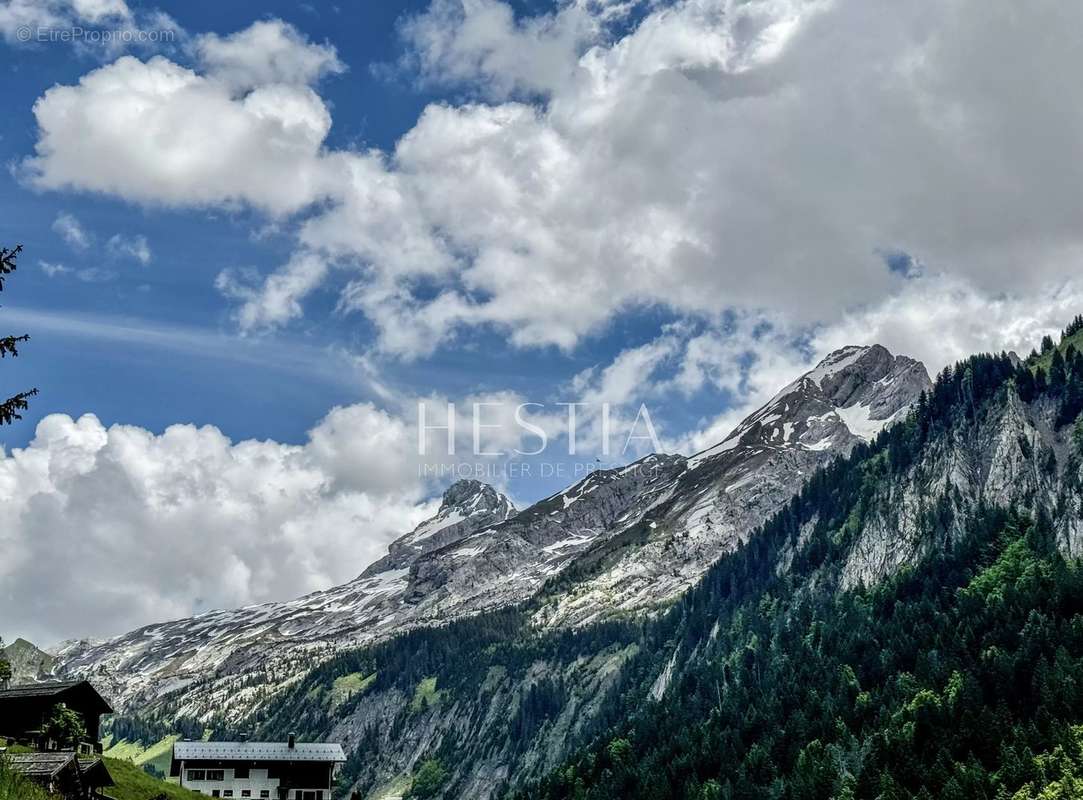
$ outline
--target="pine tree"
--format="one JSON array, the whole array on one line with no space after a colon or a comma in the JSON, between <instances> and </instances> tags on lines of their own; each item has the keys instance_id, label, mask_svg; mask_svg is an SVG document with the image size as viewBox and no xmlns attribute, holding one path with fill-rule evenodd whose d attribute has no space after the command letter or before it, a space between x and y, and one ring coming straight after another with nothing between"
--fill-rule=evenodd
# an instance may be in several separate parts
<instances>
[{"instance_id":1,"label":"pine tree","mask_svg":"<svg viewBox=\"0 0 1083 800\"><path fill-rule=\"evenodd\" d=\"M1077 362L1076 367L1069 372L1060 407L1057 420L1057 427L1074 422L1083 410L1083 370Z\"/></svg>"},{"instance_id":2,"label":"pine tree","mask_svg":"<svg viewBox=\"0 0 1083 800\"><path fill-rule=\"evenodd\" d=\"M1047 377L1045 372L1040 366L1035 370L1034 377L1034 386L1036 395L1040 395L1045 393L1048 387Z\"/></svg>"},{"instance_id":3,"label":"pine tree","mask_svg":"<svg viewBox=\"0 0 1083 800\"><path fill-rule=\"evenodd\" d=\"M1070 324L1066 328L1063 333L1063 338L1068 338L1083 330L1083 314L1076 316Z\"/></svg>"},{"instance_id":4,"label":"pine tree","mask_svg":"<svg viewBox=\"0 0 1083 800\"><path fill-rule=\"evenodd\" d=\"M3 638L0 636L0 686L3 686L11 680L12 676L12 668L10 663L4 655L4 645Z\"/></svg>"},{"instance_id":5,"label":"pine tree","mask_svg":"<svg viewBox=\"0 0 1083 800\"><path fill-rule=\"evenodd\" d=\"M19 412L27 410L29 398L39 391L35 388L27 391L19 392L0 403L0 425L10 424L22 417ZM14 249L0 248L0 291L3 291L5 278L17 269L16 260L22 249L19 244ZM29 336L25 334L17 336L11 335L0 338L0 359L9 355L13 357L18 356L18 345L29 340Z\"/></svg>"},{"instance_id":6,"label":"pine tree","mask_svg":"<svg viewBox=\"0 0 1083 800\"><path fill-rule=\"evenodd\" d=\"M1067 382L1067 373L1064 358L1059 350L1054 350L1052 357L1049 372L1049 388L1053 393L1058 394L1062 392Z\"/></svg>"}]
</instances>

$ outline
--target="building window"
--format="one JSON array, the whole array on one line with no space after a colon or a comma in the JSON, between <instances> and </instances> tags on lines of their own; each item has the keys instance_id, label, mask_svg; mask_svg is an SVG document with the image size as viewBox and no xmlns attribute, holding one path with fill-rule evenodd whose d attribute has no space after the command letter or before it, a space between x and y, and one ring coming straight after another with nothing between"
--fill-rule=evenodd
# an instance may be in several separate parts
<instances>
[{"instance_id":1,"label":"building window","mask_svg":"<svg viewBox=\"0 0 1083 800\"><path fill-rule=\"evenodd\" d=\"M260 798L263 800L270 798L270 791L268 790L261 790L260 793Z\"/></svg>"},{"instance_id":2,"label":"building window","mask_svg":"<svg viewBox=\"0 0 1083 800\"><path fill-rule=\"evenodd\" d=\"M191 769L187 771L187 780L192 781L201 781L206 779L206 774L204 770L193 770Z\"/></svg>"},{"instance_id":3,"label":"building window","mask_svg":"<svg viewBox=\"0 0 1083 800\"><path fill-rule=\"evenodd\" d=\"M224 792L223 796L226 798L232 798L234 793L232 789L226 789L228 790L224 790Z\"/></svg>"},{"instance_id":4,"label":"building window","mask_svg":"<svg viewBox=\"0 0 1083 800\"><path fill-rule=\"evenodd\" d=\"M303 791L297 791L296 796L297 800L323 800L323 794L322 790L305 790Z\"/></svg>"},{"instance_id":5,"label":"building window","mask_svg":"<svg viewBox=\"0 0 1083 800\"><path fill-rule=\"evenodd\" d=\"M241 790L241 797L244 798L250 798L251 796L251 791L249 790Z\"/></svg>"},{"instance_id":6,"label":"building window","mask_svg":"<svg viewBox=\"0 0 1083 800\"><path fill-rule=\"evenodd\" d=\"M212 790L211 793L211 797L214 798L218 798L221 796L219 790Z\"/></svg>"},{"instance_id":7,"label":"building window","mask_svg":"<svg viewBox=\"0 0 1083 800\"><path fill-rule=\"evenodd\" d=\"M243 767L236 767L234 770L234 779L248 779L250 776L250 768L247 766Z\"/></svg>"}]
</instances>

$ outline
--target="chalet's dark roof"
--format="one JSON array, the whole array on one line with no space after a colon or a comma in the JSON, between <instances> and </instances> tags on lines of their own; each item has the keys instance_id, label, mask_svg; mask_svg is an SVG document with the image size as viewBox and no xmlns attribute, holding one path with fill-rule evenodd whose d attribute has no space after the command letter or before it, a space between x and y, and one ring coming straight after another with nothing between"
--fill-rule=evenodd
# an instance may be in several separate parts
<instances>
[{"instance_id":1,"label":"chalet's dark roof","mask_svg":"<svg viewBox=\"0 0 1083 800\"><path fill-rule=\"evenodd\" d=\"M0 701L40 698L50 698L71 692L90 693L93 701L98 705L101 713L112 713L112 708L89 682L84 680L73 680L71 681L57 681L18 685L0 690Z\"/></svg>"},{"instance_id":2,"label":"chalet's dark roof","mask_svg":"<svg viewBox=\"0 0 1083 800\"><path fill-rule=\"evenodd\" d=\"M173 747L173 760L219 760L223 761L242 760L260 761L329 762L341 763L346 760L342 747L338 744L324 743L296 743L292 749L284 742L176 742Z\"/></svg>"},{"instance_id":3,"label":"chalet's dark roof","mask_svg":"<svg viewBox=\"0 0 1083 800\"><path fill-rule=\"evenodd\" d=\"M79 764L83 779L85 784L95 787L114 786L115 784L102 759L97 758L86 760L81 760Z\"/></svg>"},{"instance_id":4,"label":"chalet's dark roof","mask_svg":"<svg viewBox=\"0 0 1083 800\"><path fill-rule=\"evenodd\" d=\"M8 755L6 759L12 769L27 776L52 778L65 769L75 758L75 753L71 751L54 751L52 752L39 752Z\"/></svg>"},{"instance_id":5,"label":"chalet's dark roof","mask_svg":"<svg viewBox=\"0 0 1083 800\"><path fill-rule=\"evenodd\" d=\"M23 697L46 697L61 693L75 687L84 681L72 680L74 681L59 681L17 685L4 689L0 689L0 699Z\"/></svg>"},{"instance_id":6,"label":"chalet's dark roof","mask_svg":"<svg viewBox=\"0 0 1083 800\"><path fill-rule=\"evenodd\" d=\"M12 769L28 777L52 779L72 765L76 765L85 784L95 787L112 786L116 785L101 758L91 758L80 761L74 751L47 751L8 755L5 759Z\"/></svg>"}]
</instances>

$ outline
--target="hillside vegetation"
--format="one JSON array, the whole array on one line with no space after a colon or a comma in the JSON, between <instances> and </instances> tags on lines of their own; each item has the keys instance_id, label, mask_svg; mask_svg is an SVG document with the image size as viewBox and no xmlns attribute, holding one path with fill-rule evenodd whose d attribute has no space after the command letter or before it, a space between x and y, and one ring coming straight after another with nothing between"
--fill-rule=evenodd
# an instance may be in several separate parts
<instances>
[{"instance_id":1,"label":"hillside vegetation","mask_svg":"<svg viewBox=\"0 0 1083 800\"><path fill-rule=\"evenodd\" d=\"M105 764L117 785L104 791L111 800L153 800L163 796L169 800L205 800L205 796L154 777L146 773L143 768L128 761L105 757Z\"/></svg>"},{"instance_id":2,"label":"hillside vegetation","mask_svg":"<svg viewBox=\"0 0 1083 800\"><path fill-rule=\"evenodd\" d=\"M1071 437L1083 410L1083 359L1071 342L1081 331L1064 336L1050 370L1003 355L978 355L942 373L909 418L812 476L798 497L663 615L545 632L532 627L530 607L491 613L343 655L318 668L267 708L263 733L277 736L293 725L310 737L345 741L350 757L342 784L372 791L391 777L372 768L388 745L378 714L392 702L391 734L410 743L420 759L400 769L414 771L433 758L451 770L436 796L470 798L482 779L516 800L628 798L714 800L990 798L1039 797L1073 781L1077 726L1083 723L1083 585L1076 562L1065 559L1065 519L1080 520L1082 436ZM866 586L852 585L853 553L873 536L904 540L912 555ZM371 686L337 706L312 690L356 673L377 676ZM986 504L978 480L994 462L1012 478L997 489L999 506ZM527 785L501 785L500 764L521 757ZM425 709L413 701L434 677L442 701ZM952 464L966 464L969 486L947 479ZM900 502L915 495L919 506L902 519ZM433 734L470 725L468 737Z\"/></svg>"},{"instance_id":3,"label":"hillside vegetation","mask_svg":"<svg viewBox=\"0 0 1083 800\"><path fill-rule=\"evenodd\" d=\"M514 794L515 800L635 800L807 800L843 798L890 800L1023 800L1080 797L1080 724L1083 720L1083 566L1064 555L1063 516L1079 520L1082 442L1077 435L1060 456L1018 443L1036 477L1057 492L1029 498L1034 514L979 504L963 514L950 483L943 497L929 497L919 530L926 554L874 586L845 589L840 581L856 538L889 497L922 471L930 449L953 453L952 441L982 442L991 427L1012 414L1013 397L1033 406L1035 417L1079 428L1083 362L1073 346L1049 353L1053 374L1014 365L1007 356L977 356L944 373L908 421L889 430L874 444L814 476L799 496L736 555L721 561L657 628L656 652L695 653L662 702L643 705L644 688L631 681L617 704L621 721L537 784Z\"/></svg>"},{"instance_id":4,"label":"hillside vegetation","mask_svg":"<svg viewBox=\"0 0 1083 800\"><path fill-rule=\"evenodd\" d=\"M870 591L809 595L790 592L781 583L734 606L717 638L717 655L687 677L667 702L623 726L521 798L696 798L771 798L805 800L850 797L967 799L1038 796L1056 780L1072 780L1079 755L1079 721L1083 708L1083 572L1077 562L1066 562L1051 545L1048 528L1015 515L990 512L973 525L968 542Z\"/></svg>"},{"instance_id":5,"label":"hillside vegetation","mask_svg":"<svg viewBox=\"0 0 1083 800\"><path fill-rule=\"evenodd\" d=\"M145 744L137 741L131 741L124 739L114 742L110 740L104 755L112 759L126 761L140 767L148 764L159 773L163 775L169 771L173 744L181 738L178 734L172 734L154 742Z\"/></svg>"}]
</instances>

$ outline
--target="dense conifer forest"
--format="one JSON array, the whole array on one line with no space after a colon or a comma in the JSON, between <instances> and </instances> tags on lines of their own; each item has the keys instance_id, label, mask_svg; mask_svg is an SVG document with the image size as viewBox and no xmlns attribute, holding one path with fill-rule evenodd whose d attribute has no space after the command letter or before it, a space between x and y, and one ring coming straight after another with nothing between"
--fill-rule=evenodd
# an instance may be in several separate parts
<instances>
[{"instance_id":1,"label":"dense conifer forest","mask_svg":"<svg viewBox=\"0 0 1083 800\"><path fill-rule=\"evenodd\" d=\"M316 669L266 709L260 722L262 735L278 736L295 727L310 738L322 737L360 701L361 691L332 703L329 689L345 675L367 676L364 691L398 688L416 701L389 724L400 728L429 705L482 695L493 668L523 674L539 660L561 663L623 648L632 653L603 707L570 745L582 749L536 785L505 788L509 797L584 800L623 798L717 800L721 798L1043 798L1079 796L1083 708L1083 571L1054 542L1053 521L1077 497L1083 442L1083 320L1076 319L1056 344L1051 339L1024 361L1003 353L978 355L943 371L907 419L815 474L791 502L736 552L721 559L692 591L661 615L614 620L574 630L540 632L530 625L530 605L406 634L388 642L341 655ZM1060 475L1061 496L1030 511L979 506L957 521L951 495L931 498L920 525L929 545L923 559L876 586L842 590L839 566L883 490L918 467L929 449L953 436L966 436L1003 408L1012 392L1023 402L1047 408L1071 447L1060 465L1051 452L1028 452L1040 469ZM507 738L524 744L551 722L576 689L557 680L537 680L508 713ZM446 739L424 761L456 791L448 766L467 756L464 744ZM377 738L373 729L354 742L341 785L349 786L362 772ZM671 659L683 666L660 702L645 702L650 687Z\"/></svg>"},{"instance_id":2,"label":"dense conifer forest","mask_svg":"<svg viewBox=\"0 0 1083 800\"><path fill-rule=\"evenodd\" d=\"M1035 519L1009 509L981 509L967 520L967 534L901 574L870 589L838 592L832 574L875 491L914 463L927 443L986 414L1014 390L1026 402L1053 402L1058 425L1074 425L1074 446L1063 474L1077 483L1083 448L1083 360L1076 347L1083 324L1078 318L1066 331L1059 347L1050 342L1020 365L1006 355L974 357L942 373L909 420L814 477L799 496L736 555L722 560L672 614L673 635L708 650L663 701L644 710L627 694L626 719L543 782L514 794L515 798L755 800L771 798L947 798L1071 798L1083 796L1083 570L1077 561L1066 561L1054 542L1050 519L1042 510ZM814 532L783 577L774 570L781 549L795 543L804 524L814 523ZM937 503L925 522L927 536L940 543L949 524L950 504Z\"/></svg>"}]
</instances>

